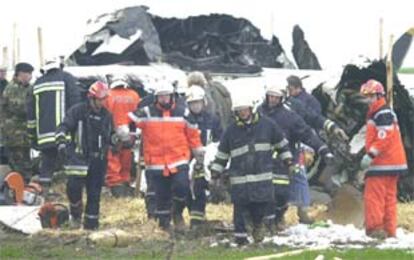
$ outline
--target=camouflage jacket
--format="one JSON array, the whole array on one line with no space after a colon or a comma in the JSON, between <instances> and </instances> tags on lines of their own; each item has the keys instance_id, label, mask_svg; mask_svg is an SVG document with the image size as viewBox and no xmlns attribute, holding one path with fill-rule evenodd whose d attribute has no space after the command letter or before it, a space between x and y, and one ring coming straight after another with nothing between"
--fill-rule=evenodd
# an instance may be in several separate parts
<instances>
[{"instance_id":1,"label":"camouflage jacket","mask_svg":"<svg viewBox=\"0 0 414 260\"><path fill-rule=\"evenodd\" d=\"M30 140L28 136L27 125L26 100L30 87L25 87L13 80L6 87L3 93L0 103L1 107L0 116L0 127L2 135L2 142L4 146L19 147L30 147Z\"/></svg>"}]
</instances>

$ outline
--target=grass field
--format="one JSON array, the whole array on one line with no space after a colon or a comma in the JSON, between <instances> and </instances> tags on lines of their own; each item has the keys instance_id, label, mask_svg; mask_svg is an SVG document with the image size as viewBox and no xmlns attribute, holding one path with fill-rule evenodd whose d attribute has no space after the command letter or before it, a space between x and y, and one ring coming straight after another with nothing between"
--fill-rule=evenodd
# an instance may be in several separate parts
<instances>
[{"instance_id":1,"label":"grass field","mask_svg":"<svg viewBox=\"0 0 414 260\"><path fill-rule=\"evenodd\" d=\"M250 257L281 253L289 250L285 248L278 248L268 245L252 245L246 248L231 248L224 246L218 246L211 249L206 241L184 240L173 243L168 241L143 241L125 248L104 248L88 246L80 246L76 244L59 245L45 241L35 241L28 239L24 239L20 236L14 236L5 241L1 241L0 255L0 259L109 259L242 259ZM396 259L414 259L414 251L394 250L360 249L353 249L351 250L333 250L313 251L305 252L299 255L287 257L283 257L283 259L314 259L319 255L324 255L325 259L334 259L334 257L341 259L373 259L377 260Z\"/></svg>"},{"instance_id":2,"label":"grass field","mask_svg":"<svg viewBox=\"0 0 414 260\"><path fill-rule=\"evenodd\" d=\"M187 236L178 240L170 240L164 232L160 231L155 223L147 221L143 199L114 199L104 193L101 208L101 229L119 228L140 238L135 241L130 240L127 247L105 247L92 245L87 239L88 234L83 231L44 231L32 236L26 236L7 231L0 230L0 260L7 259L134 259L242 259L255 256L274 254L295 249L279 248L273 244L250 245L245 248L233 248L227 242L211 248L213 243L226 238L232 240L231 233L220 236L212 235L197 239ZM321 254L327 259L333 259L337 257L341 259L373 259L377 260L396 259L414 259L414 252L401 250L381 250L370 248L358 250L329 250L306 252L296 256L286 257L282 259L314 259ZM208 205L206 217L210 220L219 220L225 223L231 223L232 215L231 205ZM414 231L414 204L399 204L398 210L399 220L399 226L407 230ZM287 213L288 221L292 224L297 223L297 216L292 210Z\"/></svg>"}]
</instances>

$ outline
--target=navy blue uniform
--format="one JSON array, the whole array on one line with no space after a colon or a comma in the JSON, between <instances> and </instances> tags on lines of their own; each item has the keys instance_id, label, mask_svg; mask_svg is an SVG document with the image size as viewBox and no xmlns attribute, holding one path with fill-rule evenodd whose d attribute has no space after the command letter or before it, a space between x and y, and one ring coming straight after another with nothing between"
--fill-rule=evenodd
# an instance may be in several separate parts
<instances>
[{"instance_id":1,"label":"navy blue uniform","mask_svg":"<svg viewBox=\"0 0 414 260\"><path fill-rule=\"evenodd\" d=\"M204 167L200 166L196 169L193 169L193 191L189 194L188 199L188 205L190 212L190 217L192 226L193 225L205 220L205 211L207 199L206 196L206 191L208 184L205 177ZM211 114L206 111L202 111L202 112L198 114L190 113L189 117L191 121L195 123L201 132L201 139L203 146L205 146L212 142L218 142L222 134L222 130L221 126L220 121L217 117Z\"/></svg>"},{"instance_id":2,"label":"navy blue uniform","mask_svg":"<svg viewBox=\"0 0 414 260\"><path fill-rule=\"evenodd\" d=\"M249 212L254 223L255 227L262 224L263 218L268 207L269 203L273 203L274 195L274 190L272 182L273 159L272 158L275 148L278 153L279 158L283 160L290 161L292 157L289 147L288 142L284 136L283 131L270 119L257 113L254 116L252 123L246 124L240 121L233 122L226 130L221 139L215 159L211 167L212 173L222 173L229 159L231 159L229 171L231 188L231 197L234 204L234 220L236 241L239 239L246 239L247 236L244 219L244 213Z\"/></svg>"},{"instance_id":3,"label":"navy blue uniform","mask_svg":"<svg viewBox=\"0 0 414 260\"><path fill-rule=\"evenodd\" d=\"M328 148L322 141L297 113L293 111L282 103L276 107L270 108L264 103L259 107L259 111L273 120L283 131L289 143L293 156L293 163L297 164L299 159L300 152L300 143L303 143L309 146L322 155L329 152ZM276 159L274 162L274 177L273 182L275 186L275 211L270 210L276 214L271 213L266 217L270 219L274 217L276 223L280 222L287 208L287 204L290 198L296 204L306 204L310 203L309 198L308 184L307 182L305 169L302 166L301 173L297 176L293 176L292 183L290 181L288 175L288 169L280 160ZM306 186L302 189L297 189L295 183L299 182L301 188L304 184Z\"/></svg>"},{"instance_id":4,"label":"navy blue uniform","mask_svg":"<svg viewBox=\"0 0 414 260\"><path fill-rule=\"evenodd\" d=\"M302 89L302 90L299 95L292 97L292 98L300 100L306 107L307 109L311 109L318 114L322 114L322 109L320 104L318 100L312 95L308 93L307 93L305 89Z\"/></svg>"},{"instance_id":5,"label":"navy blue uniform","mask_svg":"<svg viewBox=\"0 0 414 260\"><path fill-rule=\"evenodd\" d=\"M30 91L28 98L27 113L29 134L32 140L32 145L37 149L41 151L40 173L39 180L45 187L50 186L51 180L53 173L58 167L56 157L56 142L55 133L58 125L62 123L65 113L74 105L81 101L80 90L76 84L76 79L70 74L59 69L51 69L36 81Z\"/></svg>"},{"instance_id":6,"label":"navy blue uniform","mask_svg":"<svg viewBox=\"0 0 414 260\"><path fill-rule=\"evenodd\" d=\"M87 103L81 103L72 107L67 113L64 120L58 128L56 136L58 143L66 142L68 134L71 136L71 140L67 145L67 158L64 169L68 178L66 190L70 203L70 211L72 218L79 220L82 216L83 209L82 202L82 189L86 185L87 201L84 218L84 229L97 229L99 225L99 209L101 189L103 184L106 170L106 155L110 144L111 136L113 130L111 114L103 108L98 114L94 112Z\"/></svg>"}]
</instances>

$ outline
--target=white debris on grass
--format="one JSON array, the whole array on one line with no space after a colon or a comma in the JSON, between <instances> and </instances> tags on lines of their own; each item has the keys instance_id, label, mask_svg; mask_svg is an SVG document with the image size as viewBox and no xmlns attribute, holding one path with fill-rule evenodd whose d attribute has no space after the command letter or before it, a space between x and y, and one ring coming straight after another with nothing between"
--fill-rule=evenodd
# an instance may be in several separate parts
<instances>
[{"instance_id":1,"label":"white debris on grass","mask_svg":"<svg viewBox=\"0 0 414 260\"><path fill-rule=\"evenodd\" d=\"M376 240L366 235L364 230L355 228L353 225L339 225L328 222L329 226L327 227L312 227L308 225L300 224L291 227L273 237L266 239L266 242L273 243L278 246L285 246L293 248L314 247L329 247L349 249L352 248L357 249L367 247L376 247L380 249L414 249L414 233L407 233L400 228L397 231L397 238L389 238L383 241Z\"/></svg>"}]
</instances>

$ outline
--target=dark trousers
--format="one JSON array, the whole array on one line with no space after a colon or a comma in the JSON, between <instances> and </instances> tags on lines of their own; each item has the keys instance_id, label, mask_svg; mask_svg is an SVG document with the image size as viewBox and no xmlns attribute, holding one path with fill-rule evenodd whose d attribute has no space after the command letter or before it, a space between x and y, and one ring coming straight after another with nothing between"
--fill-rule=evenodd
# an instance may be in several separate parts
<instances>
[{"instance_id":1,"label":"dark trousers","mask_svg":"<svg viewBox=\"0 0 414 260\"><path fill-rule=\"evenodd\" d=\"M269 206L269 202L249 202L247 203L234 203L233 212L233 222L235 230L234 234L236 241L240 239L247 239L248 234L247 233L245 219L251 219L254 227L258 227L263 223L263 219L267 210Z\"/></svg>"},{"instance_id":2,"label":"dark trousers","mask_svg":"<svg viewBox=\"0 0 414 260\"><path fill-rule=\"evenodd\" d=\"M145 173L147 188L145 195L145 204L147 212L148 219L155 219L156 215L155 213L156 211L156 205L155 186L153 178L153 174L151 174L151 172L146 170Z\"/></svg>"},{"instance_id":3,"label":"dark trousers","mask_svg":"<svg viewBox=\"0 0 414 260\"><path fill-rule=\"evenodd\" d=\"M156 216L158 217L161 228L169 228L172 213L171 210L174 203L174 214L181 215L185 205L186 200L189 190L188 165L178 170L178 172L171 175L167 177L163 176L162 171L149 170L147 174L152 174L153 182L154 180L156 199Z\"/></svg>"},{"instance_id":4,"label":"dark trousers","mask_svg":"<svg viewBox=\"0 0 414 260\"><path fill-rule=\"evenodd\" d=\"M283 219L283 217L288 208L288 204L290 196L289 194L290 190L289 185L275 184L274 183L275 198L273 203L270 203L266 213L265 220L267 225L271 225L272 226L273 224L278 225Z\"/></svg>"},{"instance_id":5,"label":"dark trousers","mask_svg":"<svg viewBox=\"0 0 414 260\"><path fill-rule=\"evenodd\" d=\"M55 148L50 148L41 151L41 158L40 167L39 172L40 170L39 182L44 186L50 186L52 181L53 173L58 170L59 166L59 163L57 159L57 149Z\"/></svg>"},{"instance_id":6,"label":"dark trousers","mask_svg":"<svg viewBox=\"0 0 414 260\"><path fill-rule=\"evenodd\" d=\"M191 224L194 224L199 223L205 221L205 211L207 199L206 194L206 192L208 184L204 177L200 178L196 178L194 181L193 190L193 192L190 191L187 198L187 203L190 214Z\"/></svg>"},{"instance_id":7,"label":"dark trousers","mask_svg":"<svg viewBox=\"0 0 414 260\"><path fill-rule=\"evenodd\" d=\"M99 219L100 197L105 175L106 165L106 161L99 158L93 158L89 164L87 175L83 176L69 175L67 183L67 193L70 203L70 210L72 218L79 219L82 217L83 208L82 199L83 188L86 187L87 199L84 218L84 229L97 229L99 226Z\"/></svg>"}]
</instances>

